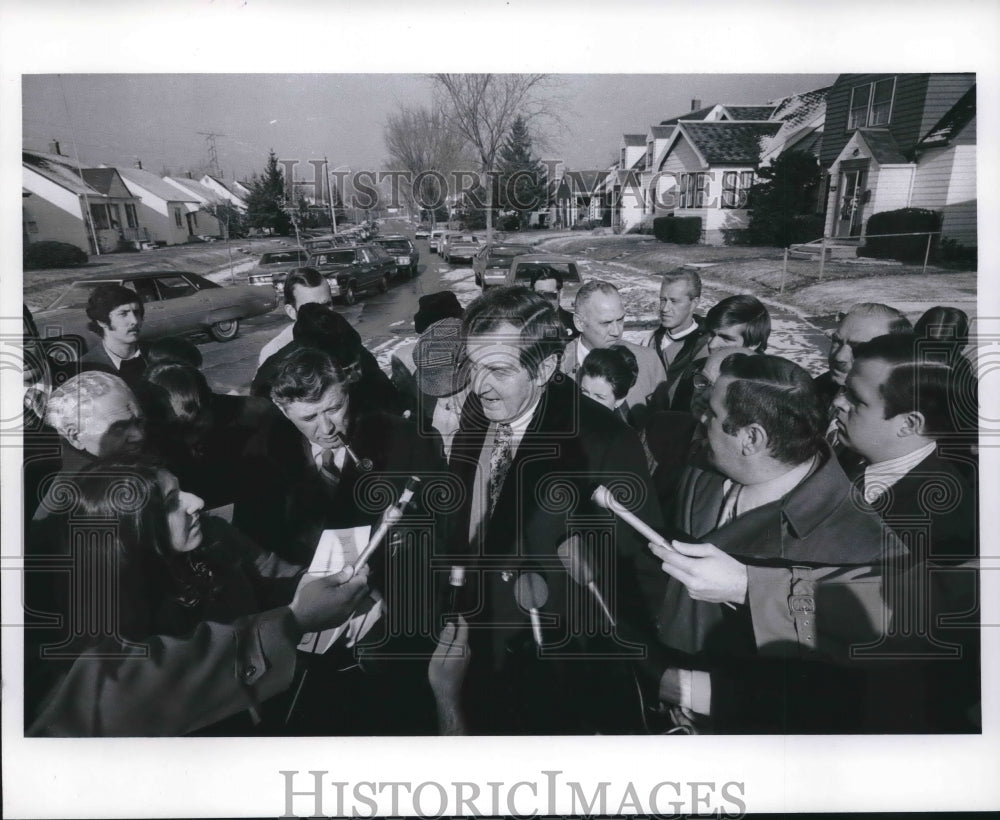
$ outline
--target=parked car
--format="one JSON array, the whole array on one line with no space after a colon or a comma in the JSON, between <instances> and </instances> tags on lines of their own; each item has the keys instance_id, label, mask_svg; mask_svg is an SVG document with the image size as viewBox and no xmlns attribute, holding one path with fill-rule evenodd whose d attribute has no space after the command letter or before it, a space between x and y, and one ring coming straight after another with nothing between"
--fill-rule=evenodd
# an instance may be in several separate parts
<instances>
[{"instance_id":1,"label":"parked car","mask_svg":"<svg viewBox=\"0 0 1000 820\"><path fill-rule=\"evenodd\" d=\"M100 342L99 337L87 328L89 322L85 309L91 291L100 284L112 283L122 285L136 292L144 304L145 316L139 340L149 340L203 330L217 341L228 341L238 336L240 320L268 313L277 305L277 299L273 290L244 285L223 287L194 273L179 271L158 271L126 274L113 277L101 277L73 282L48 308L33 314L41 339L62 339L82 354Z\"/></svg>"},{"instance_id":2,"label":"parked car","mask_svg":"<svg viewBox=\"0 0 1000 820\"><path fill-rule=\"evenodd\" d=\"M451 263L458 262L462 262L471 263L482 245L482 242L479 237L473 237L469 239L462 237L452 239L449 243L447 257L447 261Z\"/></svg>"},{"instance_id":3,"label":"parked car","mask_svg":"<svg viewBox=\"0 0 1000 820\"><path fill-rule=\"evenodd\" d=\"M482 246L473 259L473 267L476 284L484 289L491 286L505 285L510 268L512 259L516 256L533 253L535 249L530 246L504 243L490 243Z\"/></svg>"},{"instance_id":4,"label":"parked car","mask_svg":"<svg viewBox=\"0 0 1000 820\"><path fill-rule=\"evenodd\" d=\"M439 244L442 236L446 233L446 229L436 229L430 232L429 238L430 250L434 253L439 253Z\"/></svg>"},{"instance_id":5,"label":"parked car","mask_svg":"<svg viewBox=\"0 0 1000 820\"><path fill-rule=\"evenodd\" d=\"M287 274L289 270L306 265L308 257L308 250L301 248L292 248L287 250L265 252L261 256L257 264L249 273L249 284L257 286L271 286L273 282L273 274L280 272Z\"/></svg>"},{"instance_id":6,"label":"parked car","mask_svg":"<svg viewBox=\"0 0 1000 820\"><path fill-rule=\"evenodd\" d=\"M415 239L425 239L429 238L431 230L430 225L421 222L415 229Z\"/></svg>"},{"instance_id":7,"label":"parked car","mask_svg":"<svg viewBox=\"0 0 1000 820\"><path fill-rule=\"evenodd\" d=\"M438 252L445 261L450 263L452 260L452 246L458 242L474 245L478 247L481 243L481 239L474 234L466 232L456 231L447 231L442 235L438 245ZM471 259L475 252L466 257Z\"/></svg>"},{"instance_id":8,"label":"parked car","mask_svg":"<svg viewBox=\"0 0 1000 820\"><path fill-rule=\"evenodd\" d=\"M377 237L372 243L381 248L389 255L395 258L396 270L397 274L412 277L416 275L418 271L419 253L413 241L402 235L389 235Z\"/></svg>"},{"instance_id":9,"label":"parked car","mask_svg":"<svg viewBox=\"0 0 1000 820\"><path fill-rule=\"evenodd\" d=\"M553 270L560 274L563 282L562 301L569 303L573 300L582 283L581 277L577 263L572 257L554 254L527 254L514 257L512 261L504 284L530 286L532 275L539 270L545 268Z\"/></svg>"},{"instance_id":10,"label":"parked car","mask_svg":"<svg viewBox=\"0 0 1000 820\"><path fill-rule=\"evenodd\" d=\"M310 255L308 265L317 269L329 281L334 298L339 298L347 305L355 304L357 293L374 289L381 293L386 292L396 269L396 260L374 245L357 245L353 246L321 251Z\"/></svg>"}]
</instances>

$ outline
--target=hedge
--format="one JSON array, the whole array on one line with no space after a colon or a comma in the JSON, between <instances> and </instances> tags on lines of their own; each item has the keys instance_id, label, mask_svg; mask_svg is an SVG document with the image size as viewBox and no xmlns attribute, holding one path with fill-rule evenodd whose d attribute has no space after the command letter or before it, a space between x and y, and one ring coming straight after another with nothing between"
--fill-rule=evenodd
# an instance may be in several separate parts
<instances>
[{"instance_id":1,"label":"hedge","mask_svg":"<svg viewBox=\"0 0 1000 820\"><path fill-rule=\"evenodd\" d=\"M696 244L700 241L702 228L702 219L698 217L676 217L672 215L658 217L653 220L653 233L659 241L680 244Z\"/></svg>"},{"instance_id":2,"label":"hedge","mask_svg":"<svg viewBox=\"0 0 1000 820\"><path fill-rule=\"evenodd\" d=\"M27 245L24 250L23 262L25 269L59 268L79 265L88 263L88 255L78 247L73 244L55 241L43 241Z\"/></svg>"},{"instance_id":3,"label":"hedge","mask_svg":"<svg viewBox=\"0 0 1000 820\"><path fill-rule=\"evenodd\" d=\"M876 213L867 221L865 245L857 251L859 256L894 259L907 262L922 262L927 252L927 232L935 232L940 230L941 222L941 213L932 210L913 208L906 208L898 210ZM931 247L931 258L935 257L941 234L936 233L932 236ZM892 236L878 236L882 234L920 234L924 235Z\"/></svg>"}]
</instances>

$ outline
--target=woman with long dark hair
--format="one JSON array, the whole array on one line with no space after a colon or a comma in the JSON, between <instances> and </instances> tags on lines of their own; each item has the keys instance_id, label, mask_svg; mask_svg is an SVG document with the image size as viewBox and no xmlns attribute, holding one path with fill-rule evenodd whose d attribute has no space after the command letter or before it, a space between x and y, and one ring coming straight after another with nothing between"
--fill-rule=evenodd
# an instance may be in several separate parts
<instances>
[{"instance_id":1,"label":"woman with long dark hair","mask_svg":"<svg viewBox=\"0 0 1000 820\"><path fill-rule=\"evenodd\" d=\"M303 634L336 626L346 621L367 592L367 571L354 575L349 568L335 576L300 583L301 569L261 551L222 521L202 515L202 499L181 489L171 472L146 465L98 464L74 477L61 494L66 510L62 528L74 566L71 581L61 595L50 590L44 603L62 613L69 633L59 647L63 662L47 662L45 651L28 651L26 723L30 735L97 736L180 735L197 730L246 710L256 721L262 701L286 689L293 679L297 646ZM38 634L33 645L42 650Z\"/></svg>"}]
</instances>

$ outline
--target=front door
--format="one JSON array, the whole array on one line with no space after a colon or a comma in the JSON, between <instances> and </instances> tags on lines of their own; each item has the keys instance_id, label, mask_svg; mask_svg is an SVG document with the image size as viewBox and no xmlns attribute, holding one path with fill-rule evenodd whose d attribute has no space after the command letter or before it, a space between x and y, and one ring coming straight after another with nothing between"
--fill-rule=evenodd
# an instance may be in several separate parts
<instances>
[{"instance_id":1,"label":"front door","mask_svg":"<svg viewBox=\"0 0 1000 820\"><path fill-rule=\"evenodd\" d=\"M862 214L867 174L866 170L852 170L840 172L840 194L838 218L836 224L835 236L843 237L857 237L861 235L862 227Z\"/></svg>"}]
</instances>

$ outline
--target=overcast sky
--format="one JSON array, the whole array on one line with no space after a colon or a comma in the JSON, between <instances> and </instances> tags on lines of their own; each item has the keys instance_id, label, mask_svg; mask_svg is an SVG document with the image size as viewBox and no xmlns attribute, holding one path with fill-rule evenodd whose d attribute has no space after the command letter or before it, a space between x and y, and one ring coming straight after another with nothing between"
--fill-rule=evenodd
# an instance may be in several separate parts
<instances>
[{"instance_id":1,"label":"overcast sky","mask_svg":"<svg viewBox=\"0 0 1000 820\"><path fill-rule=\"evenodd\" d=\"M386 156L382 135L386 116L400 106L431 103L430 81L422 74L65 74L23 76L23 147L45 151L51 140L60 140L63 153L72 154L74 141L82 163L133 166L138 158L146 170L176 172L208 165L208 141L202 132L214 132L219 164L226 176L244 177L261 170L271 147L281 158L306 160L328 156L332 167L348 166L352 170L383 167ZM760 104L786 95L830 85L836 74L592 74L558 75L550 94L562 116L562 127L551 127L547 146L536 153L580 169L606 167L617 153L622 133L645 133L650 125L690 110L692 98L711 103ZM312 175L306 165L302 175Z\"/></svg>"}]
</instances>

